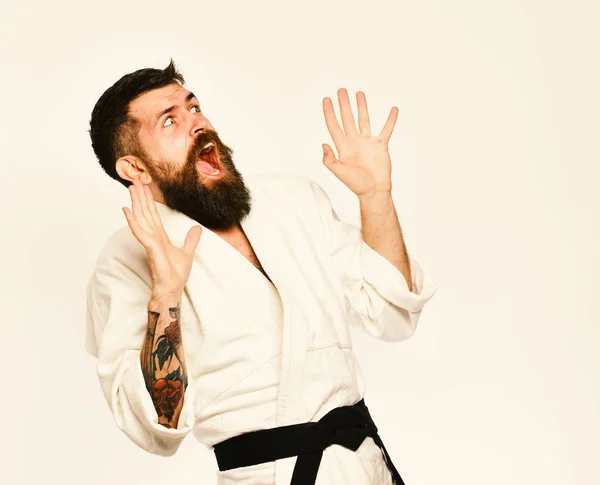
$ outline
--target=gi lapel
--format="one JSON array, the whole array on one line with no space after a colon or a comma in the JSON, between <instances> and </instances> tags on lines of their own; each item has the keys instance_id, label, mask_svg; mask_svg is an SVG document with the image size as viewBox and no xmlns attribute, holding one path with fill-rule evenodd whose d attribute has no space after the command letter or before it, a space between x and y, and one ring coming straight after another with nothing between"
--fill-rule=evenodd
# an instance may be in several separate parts
<instances>
[{"instance_id":1,"label":"gi lapel","mask_svg":"<svg viewBox=\"0 0 600 485\"><path fill-rule=\"evenodd\" d=\"M255 253L279 294L282 302L283 312L282 357L276 422L277 426L296 423L304 420L301 414L301 393L304 365L305 329L301 319L301 314L295 307L293 291L295 267L298 263L294 254L286 241L286 225L290 223L277 207L277 193L273 199L268 186L261 187L262 178L253 176L245 178L252 197L252 207L248 216L242 221L241 225ZM182 248L189 229L194 225L201 225L203 232L195 254L195 262L202 267L203 257L226 252L233 258L235 264L223 257L223 271L240 271L240 264L266 284L271 284L252 263L218 235L181 212L173 209L157 201L156 205L166 233L173 244ZM200 281L191 274L190 281L194 281L193 292L202 291L202 286L211 282ZM189 299L201 306L201 301L188 291ZM246 261L240 262L237 258L242 258Z\"/></svg>"}]
</instances>

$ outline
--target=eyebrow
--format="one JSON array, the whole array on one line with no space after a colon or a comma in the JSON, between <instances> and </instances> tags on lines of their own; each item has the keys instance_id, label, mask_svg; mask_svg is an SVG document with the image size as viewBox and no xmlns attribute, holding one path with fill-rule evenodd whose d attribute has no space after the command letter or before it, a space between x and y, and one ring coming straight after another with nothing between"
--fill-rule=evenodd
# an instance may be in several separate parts
<instances>
[{"instance_id":1,"label":"eyebrow","mask_svg":"<svg viewBox=\"0 0 600 485\"><path fill-rule=\"evenodd\" d=\"M173 105L161 111L155 116L153 126L156 126L161 117L175 110L178 106ZM190 93L186 96L184 104L186 104L191 100L196 97L193 92L188 92Z\"/></svg>"}]
</instances>

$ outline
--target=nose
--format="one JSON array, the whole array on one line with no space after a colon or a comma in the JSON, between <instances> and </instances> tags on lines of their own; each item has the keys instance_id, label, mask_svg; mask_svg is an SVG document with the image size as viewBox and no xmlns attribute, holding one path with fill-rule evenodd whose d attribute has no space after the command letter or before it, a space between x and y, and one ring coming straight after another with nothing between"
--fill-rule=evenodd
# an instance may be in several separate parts
<instances>
[{"instance_id":1,"label":"nose","mask_svg":"<svg viewBox=\"0 0 600 485\"><path fill-rule=\"evenodd\" d=\"M190 132L191 136L195 137L199 134L205 132L209 127L210 129L210 124L207 118L201 114L194 116L191 125Z\"/></svg>"}]
</instances>

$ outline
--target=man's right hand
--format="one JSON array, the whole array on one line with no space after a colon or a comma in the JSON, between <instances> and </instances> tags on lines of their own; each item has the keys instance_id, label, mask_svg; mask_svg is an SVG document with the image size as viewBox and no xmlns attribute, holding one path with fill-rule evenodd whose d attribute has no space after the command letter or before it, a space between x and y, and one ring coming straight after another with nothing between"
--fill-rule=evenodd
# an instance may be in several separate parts
<instances>
[{"instance_id":1,"label":"man's right hand","mask_svg":"<svg viewBox=\"0 0 600 485\"><path fill-rule=\"evenodd\" d=\"M152 297L156 298L172 296L177 297L181 295L189 277L192 265L194 252L199 242L202 232L202 227L198 225L192 227L186 236L183 248L178 248L171 243L164 229L149 187L137 179L129 188L133 211L126 207L122 208L132 233L147 251L149 266L152 279Z\"/></svg>"}]
</instances>

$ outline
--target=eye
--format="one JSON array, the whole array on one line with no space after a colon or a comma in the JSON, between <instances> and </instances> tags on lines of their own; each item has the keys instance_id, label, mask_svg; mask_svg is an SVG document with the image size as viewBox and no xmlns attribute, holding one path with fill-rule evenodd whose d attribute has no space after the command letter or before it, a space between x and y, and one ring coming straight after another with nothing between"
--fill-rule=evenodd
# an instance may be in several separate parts
<instances>
[{"instance_id":1,"label":"eye","mask_svg":"<svg viewBox=\"0 0 600 485\"><path fill-rule=\"evenodd\" d=\"M196 108L198 113L202 112L201 111L200 107L196 105L195 105L190 109L192 109Z\"/></svg>"},{"instance_id":2,"label":"eye","mask_svg":"<svg viewBox=\"0 0 600 485\"><path fill-rule=\"evenodd\" d=\"M173 117L172 116L168 116L170 117L167 117L163 123L163 126L168 126L173 123L168 123L166 122L170 120L173 121Z\"/></svg>"}]
</instances>

